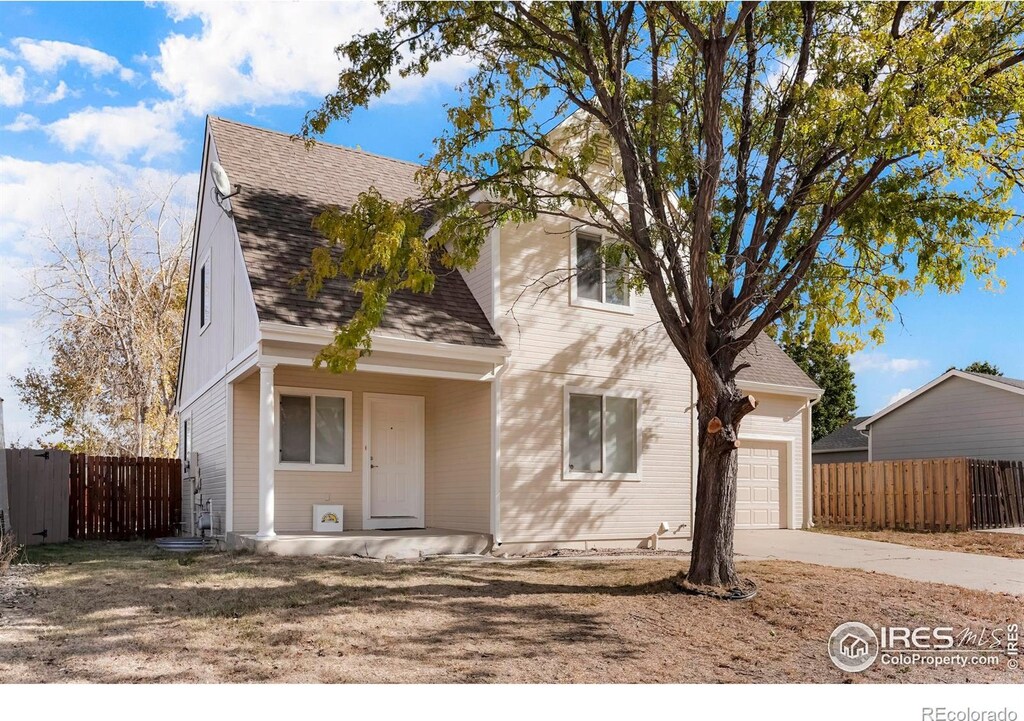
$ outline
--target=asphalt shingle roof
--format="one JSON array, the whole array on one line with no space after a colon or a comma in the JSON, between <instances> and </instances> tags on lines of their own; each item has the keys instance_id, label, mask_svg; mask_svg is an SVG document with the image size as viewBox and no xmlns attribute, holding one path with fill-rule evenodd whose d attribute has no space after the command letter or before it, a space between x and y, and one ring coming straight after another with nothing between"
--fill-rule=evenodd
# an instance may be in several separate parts
<instances>
[{"instance_id":1,"label":"asphalt shingle roof","mask_svg":"<svg viewBox=\"0 0 1024 721\"><path fill-rule=\"evenodd\" d=\"M742 369L737 375L738 380L771 384L807 389L812 391L820 389L787 354L767 335L761 334L754 342L739 354L738 361L742 363L749 363L751 367Z\"/></svg>"},{"instance_id":2,"label":"asphalt shingle roof","mask_svg":"<svg viewBox=\"0 0 1024 721\"><path fill-rule=\"evenodd\" d=\"M1011 378L989 374L966 371L970 374L1006 385L1020 389L1024 389L1024 380Z\"/></svg>"},{"instance_id":3,"label":"asphalt shingle roof","mask_svg":"<svg viewBox=\"0 0 1024 721\"><path fill-rule=\"evenodd\" d=\"M336 328L350 319L360 302L350 280L342 277L327 281L318 298L308 299L304 286L291 283L296 274L308 265L311 251L325 241L311 228L312 219L331 204L345 208L372 185L386 198L397 201L412 197L420 191L414 177L419 165L337 146L320 143L307 151L302 141L280 133L211 116L210 127L219 158L233 184L242 185L242 192L230 201L259 319L306 327ZM432 294L416 294L404 290L391 297L380 330L387 335L419 340L496 348L503 346L459 272L436 266L437 278Z\"/></svg>"},{"instance_id":4,"label":"asphalt shingle roof","mask_svg":"<svg viewBox=\"0 0 1024 721\"><path fill-rule=\"evenodd\" d=\"M303 286L291 283L296 274L308 265L311 251L324 241L311 227L312 219L329 205L347 206L372 185L390 200L405 200L420 192L414 176L420 165L320 142L307 151L302 141L281 133L211 116L208 121L219 158L234 185L242 185L242 192L230 200L259 319L299 326L336 328L351 318L360 301L349 280L342 277L327 281L317 299L308 299ZM459 272L437 266L437 281L431 294L398 293L391 297L380 330L389 335L421 340L488 347L503 346ZM752 364L738 374L738 379L815 390L817 386L769 337L763 335L740 355L740 361Z\"/></svg>"},{"instance_id":5,"label":"asphalt shingle roof","mask_svg":"<svg viewBox=\"0 0 1024 721\"><path fill-rule=\"evenodd\" d=\"M813 443L812 451L839 451L868 449L868 438L854 427L871 416L862 416L855 418L845 425Z\"/></svg>"}]
</instances>

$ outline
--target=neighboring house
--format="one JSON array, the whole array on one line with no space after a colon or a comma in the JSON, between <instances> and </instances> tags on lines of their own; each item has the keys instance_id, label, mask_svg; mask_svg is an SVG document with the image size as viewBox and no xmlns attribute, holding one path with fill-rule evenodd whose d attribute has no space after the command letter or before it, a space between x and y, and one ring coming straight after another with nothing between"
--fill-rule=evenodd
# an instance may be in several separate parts
<instances>
[{"instance_id":1,"label":"neighboring house","mask_svg":"<svg viewBox=\"0 0 1024 721\"><path fill-rule=\"evenodd\" d=\"M414 164L321 143L309 150L289 136L217 118L208 119L178 392L184 458L197 452L204 497L214 500L214 529L236 543L291 534L312 535L312 504L344 504L344 531L427 527L485 534L505 550L570 545L635 545L664 527L662 541L683 541L691 533L697 452L694 380L665 334L647 295L621 292L595 259L600 236L554 217L493 229L472 272L440 271L432 295L402 292L393 297L369 353L354 373L341 375L312 368L312 358L359 305L348 279L331 280L314 301L292 280L321 241L311 228L311 218L328 204L347 205L371 185L396 201L417 194ZM761 402L742 423L737 521L742 528L804 527L809 521L811 403L822 391L765 335L740 359L752 365L739 373L740 386ZM209 169L217 160L242 191L227 200L216 195ZM546 292L534 281L553 269L567 277L577 263L587 272Z\"/></svg>"},{"instance_id":2,"label":"neighboring house","mask_svg":"<svg viewBox=\"0 0 1024 721\"><path fill-rule=\"evenodd\" d=\"M868 416L860 416L855 418L848 423L813 443L812 448L812 459L814 464L857 462L868 461L868 442L866 434L856 429L855 426L869 418Z\"/></svg>"},{"instance_id":3,"label":"neighboring house","mask_svg":"<svg viewBox=\"0 0 1024 721\"><path fill-rule=\"evenodd\" d=\"M953 369L856 425L857 429L868 434L868 460L920 459L963 456L991 460L1024 460L1024 381L998 376L968 372Z\"/></svg>"}]
</instances>

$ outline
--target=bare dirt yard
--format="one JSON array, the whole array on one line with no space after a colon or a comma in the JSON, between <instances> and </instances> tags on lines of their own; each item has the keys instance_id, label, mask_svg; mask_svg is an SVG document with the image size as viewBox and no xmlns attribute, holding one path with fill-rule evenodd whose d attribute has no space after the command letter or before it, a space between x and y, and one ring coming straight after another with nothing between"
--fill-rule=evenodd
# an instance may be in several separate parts
<instances>
[{"instance_id":1,"label":"bare dirt yard","mask_svg":"<svg viewBox=\"0 0 1024 721\"><path fill-rule=\"evenodd\" d=\"M0 581L0 679L7 682L616 682L1022 682L1024 673L1000 667L874 667L861 674L845 674L831 665L825 643L839 622L989 627L1023 619L1021 598L907 581L882 575L785 562L746 563L740 571L756 579L761 590L754 600L740 604L674 593L670 579L686 564L686 557L501 561L443 560L386 563L334 558L282 558L227 554L173 556L146 544L96 542L29 550L30 563L18 565Z\"/></svg>"},{"instance_id":2,"label":"bare dirt yard","mask_svg":"<svg viewBox=\"0 0 1024 721\"><path fill-rule=\"evenodd\" d=\"M873 531L854 529L816 528L817 532L916 547L932 550L958 552L988 555L1019 559L1024 559L1024 535L993 532L970 531L939 533L915 532L888 530Z\"/></svg>"}]
</instances>

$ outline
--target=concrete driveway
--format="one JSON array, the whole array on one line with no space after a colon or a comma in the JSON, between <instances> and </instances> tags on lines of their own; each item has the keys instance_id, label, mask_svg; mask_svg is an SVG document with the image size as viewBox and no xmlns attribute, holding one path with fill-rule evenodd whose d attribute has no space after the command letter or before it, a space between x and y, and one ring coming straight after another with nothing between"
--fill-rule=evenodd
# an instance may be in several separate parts
<instances>
[{"instance_id":1,"label":"concrete driveway","mask_svg":"<svg viewBox=\"0 0 1024 721\"><path fill-rule=\"evenodd\" d=\"M735 550L738 560L785 560L878 572L913 580L946 584L987 591L1024 595L1024 560L974 554L927 550L882 542L795 530L759 530L755 531L735 531Z\"/></svg>"}]
</instances>

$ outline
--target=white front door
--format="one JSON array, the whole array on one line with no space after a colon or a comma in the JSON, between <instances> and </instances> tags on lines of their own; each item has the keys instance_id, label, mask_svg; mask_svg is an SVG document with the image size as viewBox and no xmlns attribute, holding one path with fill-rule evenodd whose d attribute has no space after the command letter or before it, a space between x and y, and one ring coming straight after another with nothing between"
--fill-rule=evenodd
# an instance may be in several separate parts
<instances>
[{"instance_id":1,"label":"white front door","mask_svg":"<svg viewBox=\"0 0 1024 721\"><path fill-rule=\"evenodd\" d=\"M364 394L364 496L363 501L364 527L368 529L424 527L424 398L416 396L373 394Z\"/></svg>"}]
</instances>

